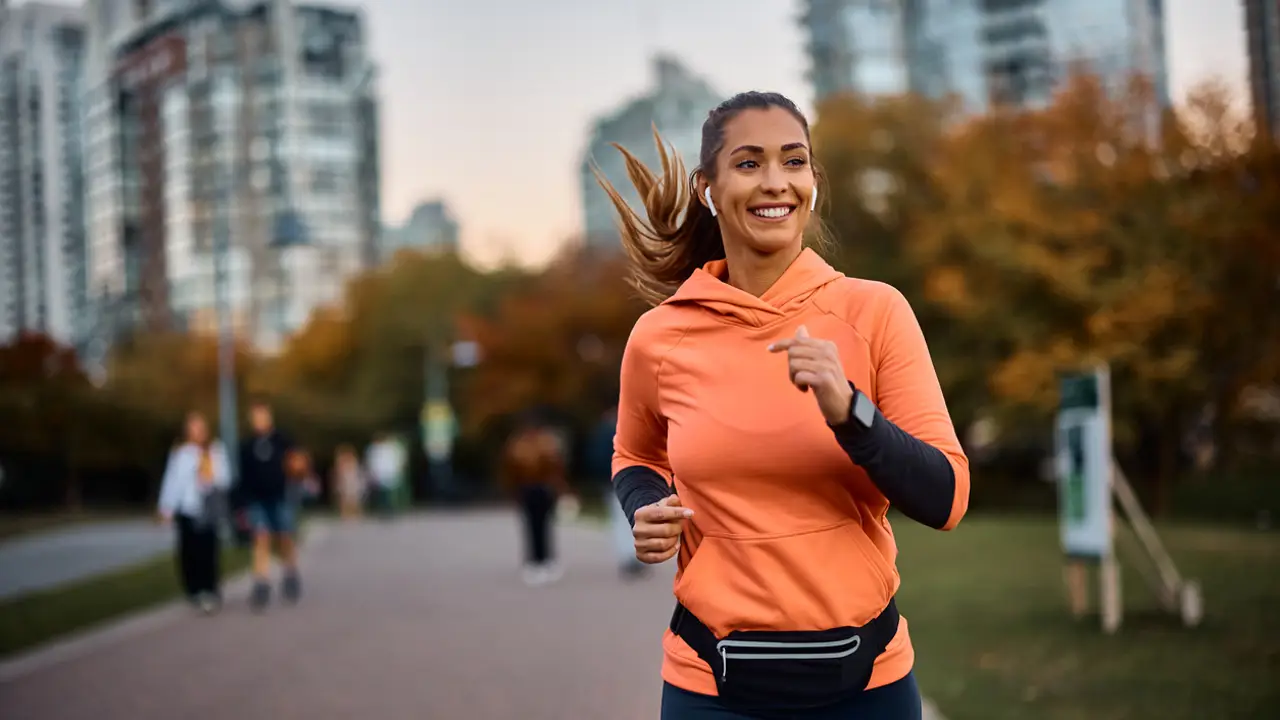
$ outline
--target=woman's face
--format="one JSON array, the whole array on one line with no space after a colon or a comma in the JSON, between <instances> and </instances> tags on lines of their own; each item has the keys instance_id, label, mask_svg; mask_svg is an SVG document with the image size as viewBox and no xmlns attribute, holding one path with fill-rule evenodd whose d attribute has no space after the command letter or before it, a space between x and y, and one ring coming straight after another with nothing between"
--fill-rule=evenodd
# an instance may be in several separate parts
<instances>
[{"instance_id":1,"label":"woman's face","mask_svg":"<svg viewBox=\"0 0 1280 720\"><path fill-rule=\"evenodd\" d=\"M208 431L207 426L203 418L198 415L193 415L188 417L186 426L187 438L190 442L198 443L202 443L206 441L208 437Z\"/></svg>"},{"instance_id":2,"label":"woman's face","mask_svg":"<svg viewBox=\"0 0 1280 720\"><path fill-rule=\"evenodd\" d=\"M772 254L799 245L810 214L809 205L816 183L804 126L789 111L776 108L745 110L726 123L723 146L715 162L715 180L701 178L698 192L702 195L709 184L726 248L742 245L760 255Z\"/></svg>"}]
</instances>

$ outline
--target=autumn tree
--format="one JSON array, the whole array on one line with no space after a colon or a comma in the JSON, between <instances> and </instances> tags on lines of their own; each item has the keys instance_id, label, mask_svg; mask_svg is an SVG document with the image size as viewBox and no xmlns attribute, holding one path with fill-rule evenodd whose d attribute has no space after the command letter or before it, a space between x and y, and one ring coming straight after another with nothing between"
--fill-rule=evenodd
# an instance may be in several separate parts
<instances>
[{"instance_id":1,"label":"autumn tree","mask_svg":"<svg viewBox=\"0 0 1280 720\"><path fill-rule=\"evenodd\" d=\"M77 427L90 386L76 359L74 351L41 334L22 333L10 344L0 348L0 435L0 455L5 459L7 494L47 499L56 494L69 506L79 505L80 491L70 459L63 451L77 434ZM55 494L52 485L61 486Z\"/></svg>"},{"instance_id":2,"label":"autumn tree","mask_svg":"<svg viewBox=\"0 0 1280 720\"><path fill-rule=\"evenodd\" d=\"M1238 127L1206 110L1224 105L1205 88L1183 117L1158 117L1148 85L1135 80L1124 93L1108 93L1095 79L1079 74L1043 112L995 113L950 130L931 170L937 201L912 229L906 243L922 273L925 298L946 310L972 343L969 356L988 366L993 403L1010 428L1042 428L1057 401L1055 380L1060 373L1102 361L1112 366L1117 441L1132 467L1152 481L1158 502L1179 468L1179 446L1187 430L1208 407L1232 408L1243 384L1274 381L1275 332L1260 338L1258 328L1275 328L1280 257L1268 235L1279 201L1273 157L1234 149L1249 147Z\"/></svg>"},{"instance_id":3,"label":"autumn tree","mask_svg":"<svg viewBox=\"0 0 1280 720\"><path fill-rule=\"evenodd\" d=\"M90 477L134 467L145 461L148 447L145 439L156 425L127 405L122 405L108 389L94 387L79 364L74 350L40 334L24 333L0 350L0 465L6 469L5 496L20 504L58 504L74 508L100 488L87 486Z\"/></svg>"},{"instance_id":4,"label":"autumn tree","mask_svg":"<svg viewBox=\"0 0 1280 720\"><path fill-rule=\"evenodd\" d=\"M568 251L524 287L503 296L490 317L473 319L470 324L484 358L469 382L467 395L468 429L475 430L488 421L539 404L559 406L585 423L592 420L615 400L622 352L634 323L645 307L625 280L626 270L620 255Z\"/></svg>"},{"instance_id":5,"label":"autumn tree","mask_svg":"<svg viewBox=\"0 0 1280 720\"><path fill-rule=\"evenodd\" d=\"M936 186L935 165L960 108L953 99L938 101L912 96L868 98L857 94L837 94L820 103L812 133L816 159L827 181L827 196L820 200L821 214L837 245L826 254L836 268L855 277L887 282L905 293L924 329L957 426L968 426L986 399L989 366L971 352L974 342L980 342L954 321L949 310L926 301L925 284L931 277L925 256L912 250L919 226L938 214L942 199Z\"/></svg>"},{"instance_id":6,"label":"autumn tree","mask_svg":"<svg viewBox=\"0 0 1280 720\"><path fill-rule=\"evenodd\" d=\"M398 253L391 261L351 281L340 305L315 311L306 326L290 340L280 356L264 363L249 381L249 390L273 398L283 419L296 428L301 440L324 450L340 442L361 441L378 430L415 428L425 391L425 368L428 353L440 353L458 338L457 318L467 313L483 315L493 309L504 290L521 282L522 274L514 271L480 272L453 254L432 255L409 251Z\"/></svg>"}]
</instances>

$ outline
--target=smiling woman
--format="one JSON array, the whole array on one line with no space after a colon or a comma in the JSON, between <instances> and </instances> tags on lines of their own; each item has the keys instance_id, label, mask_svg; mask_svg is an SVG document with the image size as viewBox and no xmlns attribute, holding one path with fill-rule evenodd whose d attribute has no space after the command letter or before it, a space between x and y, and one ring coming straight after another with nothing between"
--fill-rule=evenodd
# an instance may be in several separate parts
<instances>
[{"instance_id":1,"label":"smiling woman","mask_svg":"<svg viewBox=\"0 0 1280 720\"><path fill-rule=\"evenodd\" d=\"M678 556L677 605L664 640L662 717L666 720L770 718L851 718L909 720L922 716L911 641L895 602L899 584L896 543L886 513L891 504L913 521L944 531L955 527L967 509L969 474L919 324L901 292L883 283L845 277L804 244L805 235L822 238L816 214L822 175L814 160L807 121L792 102L776 93L737 94L710 112L704 124L699 166L688 179L677 155L662 150L662 174L653 173L622 147L630 176L645 204L645 218L630 208L600 174L596 176L616 206L636 288L655 304L634 326L623 357L612 470L615 493L630 522L637 559L656 564Z\"/></svg>"},{"instance_id":2,"label":"smiling woman","mask_svg":"<svg viewBox=\"0 0 1280 720\"><path fill-rule=\"evenodd\" d=\"M662 161L662 175L656 174L626 148L614 144L624 156L630 178L645 202L645 218L633 210L599 170L595 176L619 212L623 244L634 264L632 283L649 302L661 302L704 263L727 258L718 216L719 210L746 212L782 226L743 235L769 247L769 242L788 244L808 227L811 243L822 249L831 245L829 235L816 214L816 200L823 175L811 152L808 122L798 108L781 94L751 92L738 95L712 110L703 126L699 165L685 182L685 167L678 153L668 152L660 136L654 133ZM722 219L735 230L747 227L743 218L730 215ZM732 122L745 114L747 122Z\"/></svg>"}]
</instances>

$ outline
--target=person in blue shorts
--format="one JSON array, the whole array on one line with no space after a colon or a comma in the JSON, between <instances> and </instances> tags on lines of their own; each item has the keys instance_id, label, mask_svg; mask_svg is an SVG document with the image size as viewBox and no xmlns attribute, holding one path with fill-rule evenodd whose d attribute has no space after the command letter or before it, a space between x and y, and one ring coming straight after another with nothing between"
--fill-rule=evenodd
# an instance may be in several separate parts
<instances>
[{"instance_id":1,"label":"person in blue shorts","mask_svg":"<svg viewBox=\"0 0 1280 720\"><path fill-rule=\"evenodd\" d=\"M271 595L269 575L273 539L284 569L281 592L286 602L293 603L300 598L301 584L297 563L296 529L297 509L290 495L290 463L299 455L293 441L276 427L270 405L265 400L257 399L250 404L251 434L240 442L238 492L245 506L252 534L253 552L253 587L250 602L254 609L261 610L269 603Z\"/></svg>"}]
</instances>

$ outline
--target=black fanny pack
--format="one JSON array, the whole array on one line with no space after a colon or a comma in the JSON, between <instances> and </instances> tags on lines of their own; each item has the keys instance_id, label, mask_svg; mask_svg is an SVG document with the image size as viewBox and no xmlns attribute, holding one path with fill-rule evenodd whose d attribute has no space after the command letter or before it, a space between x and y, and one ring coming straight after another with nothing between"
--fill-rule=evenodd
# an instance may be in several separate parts
<instances>
[{"instance_id":1,"label":"black fanny pack","mask_svg":"<svg viewBox=\"0 0 1280 720\"><path fill-rule=\"evenodd\" d=\"M722 704L737 711L758 714L801 710L835 704L865 689L870 680L875 662L896 634L900 616L892 598L882 613L861 627L845 627L816 631L734 631L724 638L718 638L696 617L681 604L677 604L670 626L671 631L683 639L712 669Z\"/></svg>"}]
</instances>

